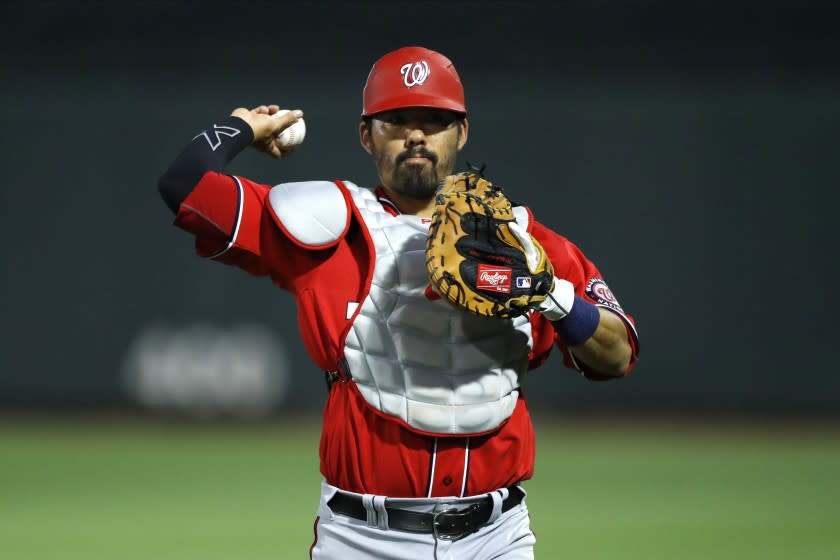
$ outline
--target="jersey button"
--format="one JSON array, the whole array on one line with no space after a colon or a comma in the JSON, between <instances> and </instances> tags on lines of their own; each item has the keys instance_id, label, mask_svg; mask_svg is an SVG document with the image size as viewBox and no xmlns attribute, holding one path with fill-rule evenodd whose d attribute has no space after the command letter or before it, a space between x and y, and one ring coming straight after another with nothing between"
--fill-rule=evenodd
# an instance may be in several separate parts
<instances>
[{"instance_id":1,"label":"jersey button","mask_svg":"<svg viewBox=\"0 0 840 560\"><path fill-rule=\"evenodd\" d=\"M453 481L451 477L447 475L443 478L442 482L444 486L449 486L451 485Z\"/></svg>"}]
</instances>

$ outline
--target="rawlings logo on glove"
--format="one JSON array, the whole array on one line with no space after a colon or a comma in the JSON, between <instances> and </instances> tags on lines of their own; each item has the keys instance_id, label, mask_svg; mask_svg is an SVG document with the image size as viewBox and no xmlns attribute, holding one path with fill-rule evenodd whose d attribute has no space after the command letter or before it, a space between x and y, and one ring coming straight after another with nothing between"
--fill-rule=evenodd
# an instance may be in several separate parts
<instances>
[{"instance_id":1,"label":"rawlings logo on glove","mask_svg":"<svg viewBox=\"0 0 840 560\"><path fill-rule=\"evenodd\" d=\"M441 183L436 196L435 205L426 246L426 264L434 290L453 305L480 315L503 318L520 315L533 308L538 308L546 299L554 284L553 269L540 244L515 222L511 204L500 188L474 173L465 172L446 177Z\"/></svg>"}]
</instances>

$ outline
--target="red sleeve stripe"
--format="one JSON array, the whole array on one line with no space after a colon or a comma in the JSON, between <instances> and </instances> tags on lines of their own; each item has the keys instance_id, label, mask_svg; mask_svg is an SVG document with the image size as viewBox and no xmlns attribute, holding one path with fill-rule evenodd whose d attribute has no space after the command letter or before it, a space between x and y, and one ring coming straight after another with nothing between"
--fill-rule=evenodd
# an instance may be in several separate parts
<instances>
[{"instance_id":1,"label":"red sleeve stripe","mask_svg":"<svg viewBox=\"0 0 840 560\"><path fill-rule=\"evenodd\" d=\"M243 213L244 201L244 189L238 177L232 176L237 186L237 201L236 220L230 240L224 248L208 256L206 258L213 259L217 258L225 253L233 247L239 233Z\"/></svg>"}]
</instances>

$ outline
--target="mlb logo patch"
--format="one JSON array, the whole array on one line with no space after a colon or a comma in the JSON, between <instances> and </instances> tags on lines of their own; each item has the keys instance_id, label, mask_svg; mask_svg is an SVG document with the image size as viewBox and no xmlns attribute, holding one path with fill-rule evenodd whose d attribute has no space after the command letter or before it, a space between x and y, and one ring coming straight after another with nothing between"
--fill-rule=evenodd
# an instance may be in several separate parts
<instances>
[{"instance_id":1,"label":"mlb logo patch","mask_svg":"<svg viewBox=\"0 0 840 560\"><path fill-rule=\"evenodd\" d=\"M477 277L476 288L482 290L505 293L510 293L511 289L512 269L508 267L501 267L479 264Z\"/></svg>"},{"instance_id":2,"label":"mlb logo patch","mask_svg":"<svg viewBox=\"0 0 840 560\"><path fill-rule=\"evenodd\" d=\"M530 288L531 286L531 278L529 277L516 277L516 287L519 288Z\"/></svg>"}]
</instances>

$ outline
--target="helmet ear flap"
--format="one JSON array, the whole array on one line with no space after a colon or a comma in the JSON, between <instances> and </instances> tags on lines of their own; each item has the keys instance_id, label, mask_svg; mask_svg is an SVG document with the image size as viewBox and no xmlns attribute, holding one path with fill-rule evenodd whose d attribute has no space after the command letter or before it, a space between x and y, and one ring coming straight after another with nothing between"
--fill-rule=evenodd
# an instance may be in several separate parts
<instances>
[{"instance_id":1,"label":"helmet ear flap","mask_svg":"<svg viewBox=\"0 0 840 560\"><path fill-rule=\"evenodd\" d=\"M435 51L417 46L409 46L388 53L375 62L368 76L363 93L363 107L362 116L366 117L384 111L409 107L427 107L447 110L466 115L463 86L452 62L445 56Z\"/></svg>"}]
</instances>

